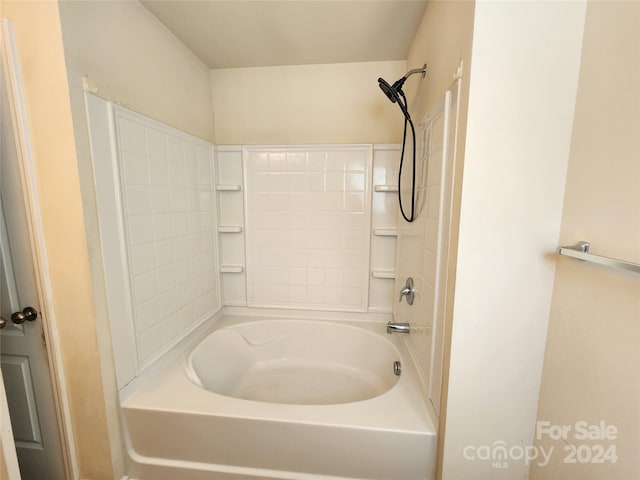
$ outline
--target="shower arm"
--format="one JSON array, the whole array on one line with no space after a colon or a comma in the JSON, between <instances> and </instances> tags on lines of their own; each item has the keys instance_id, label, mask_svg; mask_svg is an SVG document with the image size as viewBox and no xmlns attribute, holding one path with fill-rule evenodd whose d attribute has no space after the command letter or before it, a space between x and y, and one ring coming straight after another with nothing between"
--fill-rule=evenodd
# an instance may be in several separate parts
<instances>
[{"instance_id":1,"label":"shower arm","mask_svg":"<svg viewBox=\"0 0 640 480\"><path fill-rule=\"evenodd\" d=\"M391 87L391 89L398 93L400 92L404 84L409 77L414 74L421 73L423 78L426 76L426 64L424 64L422 68L413 69L409 71L402 77L394 83ZM380 83L380 78L379 81Z\"/></svg>"},{"instance_id":2,"label":"shower arm","mask_svg":"<svg viewBox=\"0 0 640 480\"><path fill-rule=\"evenodd\" d=\"M425 77L426 73L426 64L424 64L423 67L410 70L411 71L408 71L404 77L405 80L410 76L414 74L421 73L423 78Z\"/></svg>"}]
</instances>

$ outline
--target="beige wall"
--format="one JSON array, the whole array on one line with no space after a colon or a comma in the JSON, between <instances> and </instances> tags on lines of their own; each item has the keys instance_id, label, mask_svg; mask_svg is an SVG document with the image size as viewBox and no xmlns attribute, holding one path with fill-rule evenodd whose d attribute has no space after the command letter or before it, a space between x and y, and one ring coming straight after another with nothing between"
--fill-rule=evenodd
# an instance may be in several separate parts
<instances>
[{"instance_id":1,"label":"beige wall","mask_svg":"<svg viewBox=\"0 0 640 480\"><path fill-rule=\"evenodd\" d=\"M463 65L463 97L461 103L465 110L468 102L469 74L471 66L471 50L475 1L433 1L428 3L424 16L410 50L407 61L408 69L418 68L427 63L427 74L424 79L418 80L418 75L412 76L407 82L404 89L409 99L410 111L415 121L419 122L452 84L461 61ZM466 126L466 115L461 115L462 127Z\"/></svg>"},{"instance_id":2,"label":"beige wall","mask_svg":"<svg viewBox=\"0 0 640 480\"><path fill-rule=\"evenodd\" d=\"M530 445L533 438L547 326L555 269L555 251L560 230L562 205L581 52L585 2L483 2L475 4L471 68L453 312L442 473L444 479L492 480L526 478L530 466L521 458L509 458L504 468L496 468L492 460L483 458L483 450L503 441L508 448Z\"/></svg>"},{"instance_id":3,"label":"beige wall","mask_svg":"<svg viewBox=\"0 0 640 480\"><path fill-rule=\"evenodd\" d=\"M213 137L209 69L179 42L139 2L24 2L2 1L2 14L14 21L35 155L46 245L49 256L53 298L67 383L80 477L95 480L118 478L123 474L122 445L120 436L114 374L110 360L110 343L101 267L100 251L82 81L85 76L97 89L97 93L151 117L210 141Z\"/></svg>"},{"instance_id":4,"label":"beige wall","mask_svg":"<svg viewBox=\"0 0 640 480\"><path fill-rule=\"evenodd\" d=\"M87 77L97 88L98 95L200 138L213 142L213 121L210 96L209 69L171 33L138 1L105 1L61 0L60 13L63 32L64 46L75 118L79 112L75 99L82 93L82 78Z\"/></svg>"},{"instance_id":5,"label":"beige wall","mask_svg":"<svg viewBox=\"0 0 640 480\"><path fill-rule=\"evenodd\" d=\"M56 320L66 380L78 465L82 477L96 480L113 478L104 403L102 380L97 350L94 310L77 162L57 2L24 2L2 1L2 15L13 20L35 160L36 172L52 293L51 302Z\"/></svg>"},{"instance_id":6,"label":"beige wall","mask_svg":"<svg viewBox=\"0 0 640 480\"><path fill-rule=\"evenodd\" d=\"M211 98L209 69L137 1L115 2L65 1L59 4L77 153L79 174L83 197L85 229L90 250L91 283L95 302L96 327L104 381L107 421L110 431L109 441L115 470L119 476L123 473L122 442L119 419L119 405L113 365L97 215L96 211L93 172L84 99L83 78L88 79L99 95L152 118L209 141L213 141L213 115L211 111Z\"/></svg>"},{"instance_id":7,"label":"beige wall","mask_svg":"<svg viewBox=\"0 0 640 480\"><path fill-rule=\"evenodd\" d=\"M561 257L557 266L538 415L538 420L572 427L567 441L576 445L615 445L618 457L616 464L569 464L562 462L567 454L562 441L553 441L546 435L535 444L546 449L555 448L551 463L544 467L532 465L531 478L545 480L564 478L623 480L640 478L640 460L638 456L640 441L640 279L638 275ZM591 241L593 253L640 263L640 2L592 2L588 4L582 60L561 231L561 244L572 244L580 240ZM616 440L582 441L575 439L575 423L579 421L597 424L602 420L618 428Z\"/></svg>"},{"instance_id":8,"label":"beige wall","mask_svg":"<svg viewBox=\"0 0 640 480\"><path fill-rule=\"evenodd\" d=\"M443 374L443 385L438 442L438 476L442 475L442 457L446 426L446 406L453 299L454 292L461 190L469 94L471 55L475 1L433 1L428 3L425 13L409 53L407 63L407 69L418 68L427 63L427 75L418 81L417 74L408 80L405 90L409 99L410 111L416 123L432 108L454 81L454 77L461 62L463 67L461 81L458 135L456 146L453 200L446 288L444 357Z\"/></svg>"},{"instance_id":9,"label":"beige wall","mask_svg":"<svg viewBox=\"0 0 640 480\"><path fill-rule=\"evenodd\" d=\"M300 144L345 143L398 143L401 139L403 117L398 108L390 103L378 87L377 80L381 76L391 83L406 73L406 61L317 65L223 69L211 70L211 83L215 116L215 135L217 144Z\"/></svg>"}]
</instances>

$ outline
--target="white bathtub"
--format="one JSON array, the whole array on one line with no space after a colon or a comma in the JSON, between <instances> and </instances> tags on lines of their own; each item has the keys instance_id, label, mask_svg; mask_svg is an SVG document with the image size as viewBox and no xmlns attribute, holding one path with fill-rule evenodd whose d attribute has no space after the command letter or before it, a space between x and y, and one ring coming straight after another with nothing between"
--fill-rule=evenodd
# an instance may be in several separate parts
<instances>
[{"instance_id":1,"label":"white bathtub","mask_svg":"<svg viewBox=\"0 0 640 480\"><path fill-rule=\"evenodd\" d=\"M397 336L386 334L384 324L371 322L345 323L326 321L241 318L226 317L190 350L123 403L123 408L129 451L128 475L134 480L263 480L270 479L311 480L348 479L423 480L435 477L436 435L434 424L419 391L413 370ZM393 366L396 361L402 362L402 374L396 377Z\"/></svg>"},{"instance_id":2,"label":"white bathtub","mask_svg":"<svg viewBox=\"0 0 640 480\"><path fill-rule=\"evenodd\" d=\"M302 405L329 405L367 400L385 393L394 386L399 378L393 371L394 362L400 360L400 353L388 339L366 329L324 321L303 321L291 319L247 322L216 330L199 343L187 357L186 374L195 384L212 392L231 397L262 402Z\"/></svg>"}]
</instances>

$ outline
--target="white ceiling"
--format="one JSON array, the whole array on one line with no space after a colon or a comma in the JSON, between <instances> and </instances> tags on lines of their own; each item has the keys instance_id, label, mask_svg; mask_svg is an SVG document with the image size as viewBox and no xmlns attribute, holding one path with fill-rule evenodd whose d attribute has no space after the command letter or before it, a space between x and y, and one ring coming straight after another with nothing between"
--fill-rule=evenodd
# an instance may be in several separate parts
<instances>
[{"instance_id":1,"label":"white ceiling","mask_svg":"<svg viewBox=\"0 0 640 480\"><path fill-rule=\"evenodd\" d=\"M262 66L405 60L409 49L423 15L427 2L420 0L253 0L141 0L148 9L211 69Z\"/></svg>"}]
</instances>

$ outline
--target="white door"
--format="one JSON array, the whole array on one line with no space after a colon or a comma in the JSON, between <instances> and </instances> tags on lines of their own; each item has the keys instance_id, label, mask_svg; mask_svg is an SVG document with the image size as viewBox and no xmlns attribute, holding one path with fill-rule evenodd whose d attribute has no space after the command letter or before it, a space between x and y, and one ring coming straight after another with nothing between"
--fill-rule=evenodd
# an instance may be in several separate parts
<instances>
[{"instance_id":1,"label":"white door","mask_svg":"<svg viewBox=\"0 0 640 480\"><path fill-rule=\"evenodd\" d=\"M11 424L9 416L8 408L1 370L0 371L0 479L7 480L20 480L20 474Z\"/></svg>"},{"instance_id":2,"label":"white door","mask_svg":"<svg viewBox=\"0 0 640 480\"><path fill-rule=\"evenodd\" d=\"M40 310L29 209L25 187L24 165L31 154L26 140L23 101L17 81L15 51L7 22L2 20L0 42L0 275L0 313L2 317L0 335L0 361L20 468L23 480L64 480L65 474L58 425Z\"/></svg>"}]
</instances>

